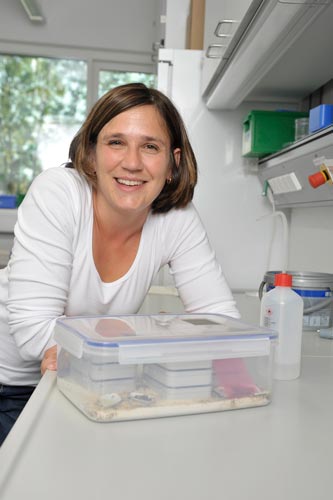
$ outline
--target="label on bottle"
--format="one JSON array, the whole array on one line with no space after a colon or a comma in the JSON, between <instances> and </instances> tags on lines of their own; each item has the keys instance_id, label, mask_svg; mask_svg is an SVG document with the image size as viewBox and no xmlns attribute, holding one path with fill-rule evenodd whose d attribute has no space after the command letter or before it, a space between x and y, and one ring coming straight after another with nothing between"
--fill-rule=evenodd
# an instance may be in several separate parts
<instances>
[{"instance_id":1,"label":"label on bottle","mask_svg":"<svg viewBox=\"0 0 333 500\"><path fill-rule=\"evenodd\" d=\"M268 306L264 308L263 315L263 326L270 329L277 329L279 319L279 315L276 309L270 306Z\"/></svg>"}]
</instances>

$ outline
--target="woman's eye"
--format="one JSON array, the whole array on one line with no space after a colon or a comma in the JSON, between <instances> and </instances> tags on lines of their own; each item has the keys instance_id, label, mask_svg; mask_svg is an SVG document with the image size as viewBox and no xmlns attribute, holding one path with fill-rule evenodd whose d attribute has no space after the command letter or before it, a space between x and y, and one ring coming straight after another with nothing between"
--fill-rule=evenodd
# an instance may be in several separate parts
<instances>
[{"instance_id":1,"label":"woman's eye","mask_svg":"<svg viewBox=\"0 0 333 500\"><path fill-rule=\"evenodd\" d=\"M112 139L114 140L110 140L108 143L109 145L114 146L120 146L122 144L120 140L118 140Z\"/></svg>"},{"instance_id":2,"label":"woman's eye","mask_svg":"<svg viewBox=\"0 0 333 500\"><path fill-rule=\"evenodd\" d=\"M147 144L146 147L148 150L157 151L158 151L158 146L154 144Z\"/></svg>"}]
</instances>

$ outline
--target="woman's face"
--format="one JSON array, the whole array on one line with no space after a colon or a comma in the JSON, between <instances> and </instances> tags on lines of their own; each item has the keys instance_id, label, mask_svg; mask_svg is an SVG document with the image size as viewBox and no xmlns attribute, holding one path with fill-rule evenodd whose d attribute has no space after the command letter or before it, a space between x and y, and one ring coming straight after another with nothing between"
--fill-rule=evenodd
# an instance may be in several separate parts
<instances>
[{"instance_id":1,"label":"woman's face","mask_svg":"<svg viewBox=\"0 0 333 500\"><path fill-rule=\"evenodd\" d=\"M170 154L170 140L164 123L159 113L153 105L145 105L135 107L121 113L107 123L99 133L94 154L94 167L97 177L97 201L100 207L121 213L130 213L147 214L153 202L157 198L164 186L167 178L171 175ZM178 165L180 150L178 149L172 152Z\"/></svg>"}]
</instances>

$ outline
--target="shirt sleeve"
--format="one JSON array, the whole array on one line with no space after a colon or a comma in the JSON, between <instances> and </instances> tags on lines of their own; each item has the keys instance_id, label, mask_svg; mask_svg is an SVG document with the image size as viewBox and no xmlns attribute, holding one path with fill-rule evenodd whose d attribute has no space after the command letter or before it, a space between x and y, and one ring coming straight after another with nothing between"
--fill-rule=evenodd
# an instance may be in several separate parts
<instances>
[{"instance_id":1,"label":"shirt sleeve","mask_svg":"<svg viewBox=\"0 0 333 500\"><path fill-rule=\"evenodd\" d=\"M186 311L192 313L217 313L239 318L240 316L230 289L223 274L221 267L210 244L204 227L194 207L191 203L185 210L174 210L172 225L167 231L165 246L170 249L170 254L168 259L171 273Z\"/></svg>"},{"instance_id":2,"label":"shirt sleeve","mask_svg":"<svg viewBox=\"0 0 333 500\"><path fill-rule=\"evenodd\" d=\"M7 307L9 315L9 329L24 360L41 360L46 350L56 343L51 339L56 319L64 313L70 280L72 264L73 230L75 226L73 176L66 172L64 168L59 167L44 172L35 179L18 211L18 220L15 227L15 235L12 253L8 267L9 273L8 298Z\"/></svg>"}]
</instances>

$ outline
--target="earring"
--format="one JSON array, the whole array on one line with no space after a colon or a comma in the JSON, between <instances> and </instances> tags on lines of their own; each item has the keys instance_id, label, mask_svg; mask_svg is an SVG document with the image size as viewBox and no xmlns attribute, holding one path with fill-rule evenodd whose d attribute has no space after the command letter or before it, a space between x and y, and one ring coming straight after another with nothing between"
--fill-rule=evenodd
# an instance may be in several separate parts
<instances>
[{"instance_id":1,"label":"earring","mask_svg":"<svg viewBox=\"0 0 333 500\"><path fill-rule=\"evenodd\" d=\"M171 176L166 179L166 183L169 184L172 182L172 176Z\"/></svg>"}]
</instances>

